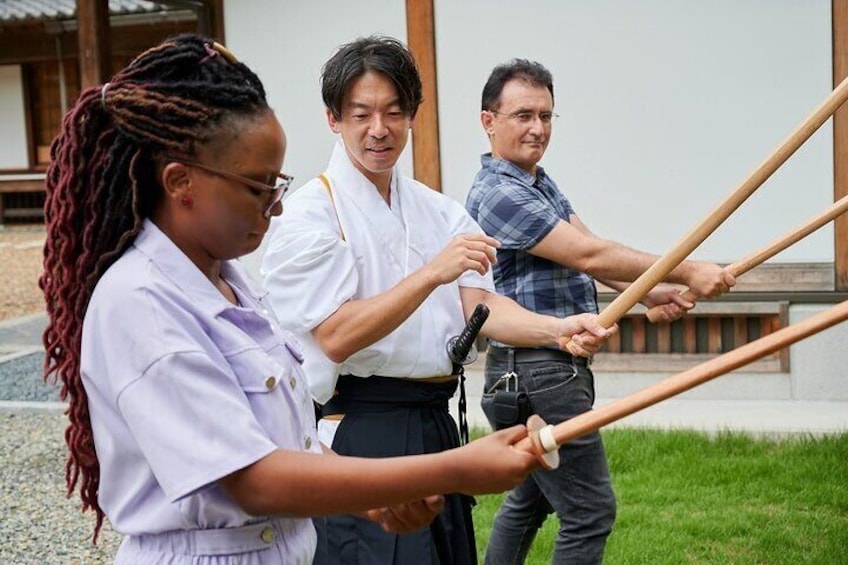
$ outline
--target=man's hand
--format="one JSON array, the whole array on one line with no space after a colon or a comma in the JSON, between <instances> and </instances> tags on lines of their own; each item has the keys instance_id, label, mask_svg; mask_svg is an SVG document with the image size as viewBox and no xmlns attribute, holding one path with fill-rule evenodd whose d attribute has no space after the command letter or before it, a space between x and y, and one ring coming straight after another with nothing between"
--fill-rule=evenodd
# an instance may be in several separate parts
<instances>
[{"instance_id":1,"label":"man's hand","mask_svg":"<svg viewBox=\"0 0 848 565\"><path fill-rule=\"evenodd\" d=\"M433 495L421 500L367 511L366 516L373 521L379 523L384 531L392 533L407 533L416 531L430 524L444 508L444 498L440 495Z\"/></svg>"},{"instance_id":2,"label":"man's hand","mask_svg":"<svg viewBox=\"0 0 848 565\"><path fill-rule=\"evenodd\" d=\"M659 313L661 321L670 322L674 321L680 318L696 305L690 301L685 299L677 288L673 286L662 283L656 286L645 296L641 302L649 309L659 306L660 307Z\"/></svg>"},{"instance_id":3,"label":"man's hand","mask_svg":"<svg viewBox=\"0 0 848 565\"><path fill-rule=\"evenodd\" d=\"M579 356L588 357L595 354L609 337L618 331L618 326L614 325L610 328L603 328L597 321L598 315L586 313L567 317L561 321L560 332L558 344L561 349L566 349L567 344L570 352Z\"/></svg>"},{"instance_id":4,"label":"man's hand","mask_svg":"<svg viewBox=\"0 0 848 565\"><path fill-rule=\"evenodd\" d=\"M497 262L496 249L500 247L500 243L495 239L483 234L465 234L453 238L448 244L426 267L440 284L448 284L456 280L466 271L473 270L483 275L488 271L491 265Z\"/></svg>"},{"instance_id":5,"label":"man's hand","mask_svg":"<svg viewBox=\"0 0 848 565\"><path fill-rule=\"evenodd\" d=\"M686 278L686 284L695 294L701 297L713 298L728 291L732 287L736 284L735 278L727 269L715 264L703 262L690 262Z\"/></svg>"}]
</instances>

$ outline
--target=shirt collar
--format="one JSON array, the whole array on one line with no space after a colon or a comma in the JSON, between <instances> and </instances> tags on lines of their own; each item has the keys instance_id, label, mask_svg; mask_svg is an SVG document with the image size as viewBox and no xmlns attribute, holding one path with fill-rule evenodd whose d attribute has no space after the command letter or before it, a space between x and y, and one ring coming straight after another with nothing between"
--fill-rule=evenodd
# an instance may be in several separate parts
<instances>
[{"instance_id":1,"label":"shirt collar","mask_svg":"<svg viewBox=\"0 0 848 565\"><path fill-rule=\"evenodd\" d=\"M353 164L343 142L340 138L333 149L333 153L327 166L327 173L339 186L343 186L346 194L352 197L355 203L363 203L367 206L380 206L388 208L376 186ZM397 196L400 191L404 190L401 186L401 175L397 165L392 168L392 181L389 189L393 197Z\"/></svg>"},{"instance_id":2,"label":"shirt collar","mask_svg":"<svg viewBox=\"0 0 848 565\"><path fill-rule=\"evenodd\" d=\"M338 180L341 185L348 188L352 185L357 186L366 187L379 196L379 194L374 184L358 169L353 164L347 151L343 141L339 139L334 147L327 169L327 171L331 178ZM392 170L391 189L397 191L400 174L396 164Z\"/></svg>"},{"instance_id":3,"label":"shirt collar","mask_svg":"<svg viewBox=\"0 0 848 565\"><path fill-rule=\"evenodd\" d=\"M333 153L327 166L327 171L332 177L347 176L352 176L356 177L363 183L376 190L374 185L352 162L343 141L340 138L333 149ZM398 176L397 163L392 169L392 184L394 184Z\"/></svg>"},{"instance_id":4,"label":"shirt collar","mask_svg":"<svg viewBox=\"0 0 848 565\"><path fill-rule=\"evenodd\" d=\"M213 284L184 253L154 222L146 217L141 231L135 239L133 246L152 261L167 278L184 292L192 301L208 311L217 314L236 306L229 302ZM221 276L253 299L258 299L257 294L248 280L232 261L221 261Z\"/></svg>"},{"instance_id":5,"label":"shirt collar","mask_svg":"<svg viewBox=\"0 0 848 565\"><path fill-rule=\"evenodd\" d=\"M510 161L494 157L491 153L486 153L481 156L481 163L483 167L493 170L496 174L501 174L515 178L524 184L531 186L535 185L537 181L543 181L546 176L544 169L537 165L536 170L536 175L534 176Z\"/></svg>"}]
</instances>

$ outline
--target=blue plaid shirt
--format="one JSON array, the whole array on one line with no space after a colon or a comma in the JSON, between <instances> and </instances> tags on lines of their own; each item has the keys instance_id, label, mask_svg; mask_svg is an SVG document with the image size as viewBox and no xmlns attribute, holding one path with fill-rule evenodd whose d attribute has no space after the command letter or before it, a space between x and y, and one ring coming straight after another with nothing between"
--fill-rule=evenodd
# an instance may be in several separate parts
<instances>
[{"instance_id":1,"label":"blue plaid shirt","mask_svg":"<svg viewBox=\"0 0 848 565\"><path fill-rule=\"evenodd\" d=\"M529 253L528 250L536 245L562 220L567 221L574 212L569 202L542 168L538 167L535 177L510 162L484 154L481 159L482 168L476 176L467 198L466 208L486 233L500 241L503 246L497 251L498 261L493 270L494 280L498 293L513 299L528 310L561 318L574 314L598 312L596 290L592 276Z\"/></svg>"}]
</instances>

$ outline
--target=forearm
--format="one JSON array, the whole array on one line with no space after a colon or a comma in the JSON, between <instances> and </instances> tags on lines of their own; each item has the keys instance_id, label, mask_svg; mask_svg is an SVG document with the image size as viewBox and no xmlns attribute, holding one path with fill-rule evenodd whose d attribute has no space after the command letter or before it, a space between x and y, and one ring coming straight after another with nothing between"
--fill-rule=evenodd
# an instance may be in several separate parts
<instances>
[{"instance_id":1,"label":"forearm","mask_svg":"<svg viewBox=\"0 0 848 565\"><path fill-rule=\"evenodd\" d=\"M622 291L652 266L661 257L632 249L614 242L605 242L608 244L604 252L596 254L586 272L615 290ZM684 261L679 264L662 280L671 283L686 285L692 275L693 264L688 261Z\"/></svg>"},{"instance_id":2,"label":"forearm","mask_svg":"<svg viewBox=\"0 0 848 565\"><path fill-rule=\"evenodd\" d=\"M632 283L620 281L608 279L604 279L596 278L597 281L610 288L619 292L622 292Z\"/></svg>"},{"instance_id":3,"label":"forearm","mask_svg":"<svg viewBox=\"0 0 848 565\"><path fill-rule=\"evenodd\" d=\"M371 298L346 302L333 314L313 330L313 334L326 355L336 363L340 363L356 352L373 344L397 329L424 301L440 283L437 277L425 267L415 272L390 289Z\"/></svg>"},{"instance_id":4,"label":"forearm","mask_svg":"<svg viewBox=\"0 0 848 565\"><path fill-rule=\"evenodd\" d=\"M674 287L660 284L649 291L639 302L649 308L659 304L664 304L668 302L665 292L658 295L655 291L662 290L677 293ZM608 287L619 292L624 292L632 283L610 280L603 280L602 283Z\"/></svg>"},{"instance_id":5,"label":"forearm","mask_svg":"<svg viewBox=\"0 0 848 565\"><path fill-rule=\"evenodd\" d=\"M389 506L455 490L460 474L450 451L436 454L375 459L327 456L301 452L278 450L256 463L223 479L220 484L246 512L255 515L287 515L304 517L358 512L377 507Z\"/></svg>"},{"instance_id":6,"label":"forearm","mask_svg":"<svg viewBox=\"0 0 848 565\"><path fill-rule=\"evenodd\" d=\"M684 285L688 286L689 282L692 280L694 263L690 261L683 261L674 268L667 276L664 280L666 282Z\"/></svg>"},{"instance_id":7,"label":"forearm","mask_svg":"<svg viewBox=\"0 0 848 565\"><path fill-rule=\"evenodd\" d=\"M634 281L654 264L658 258L657 256L632 249L618 243L606 240L599 240L600 244L594 252L587 254L584 260L585 266L584 271L597 279L604 281L617 281L621 283L629 283Z\"/></svg>"},{"instance_id":8,"label":"forearm","mask_svg":"<svg viewBox=\"0 0 848 565\"><path fill-rule=\"evenodd\" d=\"M590 275L599 280L632 282L654 263L656 256L631 249L619 243L594 236L577 218L573 216L571 224L561 220L542 240L529 250L531 254L542 257L559 264Z\"/></svg>"},{"instance_id":9,"label":"forearm","mask_svg":"<svg viewBox=\"0 0 848 565\"><path fill-rule=\"evenodd\" d=\"M497 341L519 347L532 347L553 346L557 344L559 321L554 317L538 314L525 309L512 300L494 293L485 292L481 300L490 309L490 314L481 331L484 336ZM466 312L466 317L470 316L469 305L472 312L475 304L467 304L463 301Z\"/></svg>"}]
</instances>

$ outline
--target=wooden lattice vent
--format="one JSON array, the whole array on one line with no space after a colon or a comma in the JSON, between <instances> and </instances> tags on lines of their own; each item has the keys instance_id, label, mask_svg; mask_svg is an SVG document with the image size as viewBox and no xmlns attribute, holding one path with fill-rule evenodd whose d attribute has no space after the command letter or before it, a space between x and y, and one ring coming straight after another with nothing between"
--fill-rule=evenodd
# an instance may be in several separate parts
<instances>
[{"instance_id":1,"label":"wooden lattice vent","mask_svg":"<svg viewBox=\"0 0 848 565\"><path fill-rule=\"evenodd\" d=\"M619 322L619 333L608 341L594 360L593 370L612 372L679 372L773 332L788 324L788 303L782 302L757 303L699 304L693 312L672 323L653 324L648 321L642 308L630 313ZM789 352L786 348L744 368L748 372L789 372Z\"/></svg>"},{"instance_id":2,"label":"wooden lattice vent","mask_svg":"<svg viewBox=\"0 0 848 565\"><path fill-rule=\"evenodd\" d=\"M44 192L22 192L0 195L0 198L5 198L3 205L3 211L4 217L2 221L6 223L13 223L43 221L43 211L45 196Z\"/></svg>"}]
</instances>

